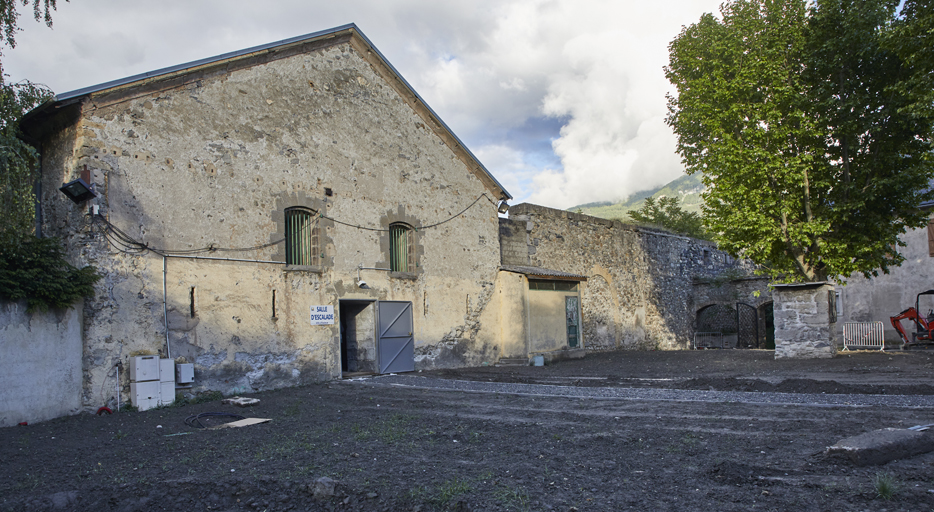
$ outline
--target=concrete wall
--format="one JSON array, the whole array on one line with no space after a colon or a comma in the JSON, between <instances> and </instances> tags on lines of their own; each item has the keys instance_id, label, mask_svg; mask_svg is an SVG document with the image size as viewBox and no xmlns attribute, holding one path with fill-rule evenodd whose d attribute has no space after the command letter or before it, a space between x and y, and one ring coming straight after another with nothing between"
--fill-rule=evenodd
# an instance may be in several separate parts
<instances>
[{"instance_id":1,"label":"concrete wall","mask_svg":"<svg viewBox=\"0 0 934 512\"><path fill-rule=\"evenodd\" d=\"M890 273L867 279L860 273L840 282L836 289L840 293L839 304L840 314L836 325L838 342L842 343L842 331L844 322L868 322L879 321L883 323L886 343L900 344L900 339L897 333L891 326L889 318L914 305L917 293L934 288L934 259L929 253L927 228L910 231L901 237L907 246L897 248L906 259L900 267L890 269ZM920 311L925 317L934 306L934 296L921 297ZM903 326L907 332L913 332L914 328L909 321L904 321Z\"/></svg>"},{"instance_id":2,"label":"concrete wall","mask_svg":"<svg viewBox=\"0 0 934 512\"><path fill-rule=\"evenodd\" d=\"M257 248L253 250L200 252L196 256L255 260L259 262L167 258L165 274L170 355L195 363L195 390L212 389L234 394L340 377L340 325L309 325L309 309L316 305L338 305L340 299L409 301L413 302L417 368L469 365L498 359L498 326L483 326L480 319L492 296L499 262L498 224L494 194L482 177L440 133L372 60L349 42L335 39L312 50L245 66L226 65L201 71L196 81L173 78L163 87L158 83L107 92L63 109L48 123L42 141L43 231L65 238L73 263L96 265L106 273L84 309L86 377L83 388L84 407L100 405L97 389L113 389L111 367L132 355L166 353L163 308L163 257L151 252L120 252L120 243L102 236L100 223L92 227L86 214L89 205L99 205L101 215L124 233L153 247L178 252L206 248ZM321 264L310 268L286 269L281 242L282 230L283 210L291 206L307 206L337 220L319 219ZM380 270L361 270L367 289L356 286L357 266L387 268L389 223L403 221L416 228L417 272L396 276ZM56 188L88 166L101 197L79 207L67 200ZM454 216L475 202L464 214L439 226L427 227ZM190 312L193 287L196 313Z\"/></svg>"},{"instance_id":3,"label":"concrete wall","mask_svg":"<svg viewBox=\"0 0 934 512\"><path fill-rule=\"evenodd\" d=\"M510 251L503 250L504 263L524 264L587 276L587 281L581 285L582 317L582 337L587 350L632 349L676 349L689 347L696 312L708 298L695 296L694 282L699 279L713 279L726 275L741 277L751 272L751 264L733 259L710 242L660 232L612 221L529 204L520 204L510 208L508 221L501 221L500 233L507 235ZM514 247L525 242L527 263ZM732 290L730 280L726 278L724 286Z\"/></svg>"},{"instance_id":4,"label":"concrete wall","mask_svg":"<svg viewBox=\"0 0 934 512\"><path fill-rule=\"evenodd\" d=\"M33 423L79 412L81 407L82 379L82 348L81 329L82 321L80 309L55 310L43 313L27 313L25 303L0 303L0 388L3 392L0 402L0 427L15 425L21 422ZM113 390L106 390L106 396L112 394ZM103 398L99 397L99 405L103 405Z\"/></svg>"}]
</instances>

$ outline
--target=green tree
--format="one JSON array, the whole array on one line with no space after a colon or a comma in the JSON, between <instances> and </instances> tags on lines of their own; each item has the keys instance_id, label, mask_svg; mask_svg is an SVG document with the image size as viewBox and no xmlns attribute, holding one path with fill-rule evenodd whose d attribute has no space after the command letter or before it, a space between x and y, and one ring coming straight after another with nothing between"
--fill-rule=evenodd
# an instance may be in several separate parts
<instances>
[{"instance_id":1,"label":"green tree","mask_svg":"<svg viewBox=\"0 0 934 512\"><path fill-rule=\"evenodd\" d=\"M903 244L897 236L926 223L926 215L916 207L933 194L925 192L934 173L929 161L934 116L908 108L916 95L912 68L882 44L890 27L911 25L912 21L897 21L898 0L818 0L807 6L806 0L734 0L721 6L722 21L707 13L670 43L670 63L664 71L679 93L669 97L669 122L678 137L678 148L688 173L703 171L706 186L704 210L708 229L725 251L763 263L776 279L816 281L847 277L855 272L876 276L904 260L892 247Z\"/></svg>"},{"instance_id":2,"label":"green tree","mask_svg":"<svg viewBox=\"0 0 934 512\"><path fill-rule=\"evenodd\" d=\"M640 210L630 210L626 213L634 221L660 226L673 232L682 234L697 238L706 238L706 233L703 226L703 221L700 215L694 212L685 211L681 208L679 200L675 197L661 197L656 204L654 197L648 197Z\"/></svg>"},{"instance_id":3,"label":"green tree","mask_svg":"<svg viewBox=\"0 0 934 512\"><path fill-rule=\"evenodd\" d=\"M0 242L11 243L33 231L35 204L33 188L38 173L38 154L34 148L22 140L18 122L25 113L53 95L47 87L27 81L10 84L0 62L0 213L5 221L0 226ZM44 22L47 27L52 27L51 11L56 10L56 0L0 0L0 30L2 38L0 45L0 56L5 45L15 49L16 43L15 36L21 30L18 24L19 14L18 5L28 6L32 4L35 20Z\"/></svg>"},{"instance_id":4,"label":"green tree","mask_svg":"<svg viewBox=\"0 0 934 512\"><path fill-rule=\"evenodd\" d=\"M16 301L25 300L30 311L71 306L76 300L93 293L93 284L101 278L93 267L87 266L79 269L68 263L60 241L55 238L39 238L34 235L35 206L34 185L38 177L38 155L35 149L24 141L19 126L19 120L30 110L52 96L52 92L44 86L27 81L9 84L0 63L0 215L4 219L0 226L0 298ZM0 31L3 37L0 43L0 56L4 44L12 48L16 46L15 36L18 30L18 0L0 0ZM50 11L56 8L56 0L22 0L21 4L25 6L32 4L35 19L51 27L52 22Z\"/></svg>"}]
</instances>

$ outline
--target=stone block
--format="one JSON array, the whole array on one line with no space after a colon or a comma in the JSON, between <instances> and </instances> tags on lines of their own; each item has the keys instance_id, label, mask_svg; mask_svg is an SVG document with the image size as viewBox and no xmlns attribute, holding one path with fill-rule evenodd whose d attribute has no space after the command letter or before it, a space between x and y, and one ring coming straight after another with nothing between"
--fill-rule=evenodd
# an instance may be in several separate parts
<instances>
[{"instance_id":1,"label":"stone block","mask_svg":"<svg viewBox=\"0 0 934 512\"><path fill-rule=\"evenodd\" d=\"M844 458L859 466L876 465L881 465L893 460L902 459L929 452L934 450L934 434L905 429L886 428L846 438L827 448L825 452L828 455Z\"/></svg>"}]
</instances>

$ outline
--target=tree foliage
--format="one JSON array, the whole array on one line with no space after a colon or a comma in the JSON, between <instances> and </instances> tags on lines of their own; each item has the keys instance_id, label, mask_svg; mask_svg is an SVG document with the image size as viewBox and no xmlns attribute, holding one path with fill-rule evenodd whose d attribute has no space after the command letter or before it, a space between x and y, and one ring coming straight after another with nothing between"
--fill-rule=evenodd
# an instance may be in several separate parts
<instances>
[{"instance_id":1,"label":"tree foliage","mask_svg":"<svg viewBox=\"0 0 934 512\"><path fill-rule=\"evenodd\" d=\"M0 63L0 215L5 220L0 226L0 243L10 243L29 234L33 228L35 201L33 187L38 171L38 155L35 149L21 139L19 120L30 110L53 95L47 87L27 81L9 84ZM3 43L14 49L16 45L15 36L20 30L18 23L19 14L18 5L28 6L32 4L35 20L44 22L47 27L52 27L51 11L56 10L56 0L0 0L0 30Z\"/></svg>"},{"instance_id":2,"label":"tree foliage","mask_svg":"<svg viewBox=\"0 0 934 512\"><path fill-rule=\"evenodd\" d=\"M53 95L45 86L26 81L9 84L0 64L0 216L3 220L0 224L0 298L13 301L26 300L29 311L68 307L81 298L93 293L93 286L100 278L94 267L88 266L79 269L68 263L60 241L56 238L39 238L34 235L35 202L34 185L38 177L38 152L22 139L19 122L26 113ZM0 30L2 37L0 48L5 44L12 48L16 46L15 37L18 30L18 0L0 0ZM22 0L21 4L25 6L32 4L35 18L51 28L52 22L50 11L56 9L56 0Z\"/></svg>"},{"instance_id":3,"label":"tree foliage","mask_svg":"<svg viewBox=\"0 0 934 512\"><path fill-rule=\"evenodd\" d=\"M892 30L917 30L916 18L896 18L898 0L736 0L721 5L722 20L707 13L672 41L666 75L677 88L678 96L669 96L669 122L678 137L678 148L688 173L703 171L706 186L704 211L708 229L727 252L765 264L774 277L789 280L817 281L854 274L875 275L904 260L892 247L902 245L897 236L926 223L926 215L916 207L932 195L926 191L934 173L929 158L934 117L925 108L917 72L886 42Z\"/></svg>"},{"instance_id":4,"label":"tree foliage","mask_svg":"<svg viewBox=\"0 0 934 512\"><path fill-rule=\"evenodd\" d=\"M51 12L57 9L57 0L0 0L0 32L2 32L3 41L12 48L16 46L15 38L16 34L21 30L18 25L18 19L20 14L18 10L18 4L25 6L32 4L34 17L37 22L43 22L47 27L52 27L52 21Z\"/></svg>"},{"instance_id":5,"label":"tree foliage","mask_svg":"<svg viewBox=\"0 0 934 512\"><path fill-rule=\"evenodd\" d=\"M60 240L53 238L26 237L15 244L0 244L0 297L13 301L26 300L29 311L68 307L81 298L93 293L93 285L101 278L94 267L88 266L79 269L67 263Z\"/></svg>"},{"instance_id":6,"label":"tree foliage","mask_svg":"<svg viewBox=\"0 0 934 512\"><path fill-rule=\"evenodd\" d=\"M654 197L648 197L640 210L629 210L627 213L631 219L638 222L656 225L676 233L682 234L697 238L706 238L706 233L703 226L703 221L700 215L694 212L685 211L681 208L679 200L675 197L661 197L656 204Z\"/></svg>"}]
</instances>

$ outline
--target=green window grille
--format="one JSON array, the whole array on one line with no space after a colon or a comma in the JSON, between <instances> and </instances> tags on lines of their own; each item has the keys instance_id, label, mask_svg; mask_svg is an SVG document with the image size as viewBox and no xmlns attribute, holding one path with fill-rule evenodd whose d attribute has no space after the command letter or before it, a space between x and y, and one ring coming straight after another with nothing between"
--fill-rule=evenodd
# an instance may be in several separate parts
<instances>
[{"instance_id":1,"label":"green window grille","mask_svg":"<svg viewBox=\"0 0 934 512\"><path fill-rule=\"evenodd\" d=\"M313 266L318 264L317 258L318 238L315 212L298 208L285 210L285 216L286 264L291 265Z\"/></svg>"},{"instance_id":2,"label":"green window grille","mask_svg":"<svg viewBox=\"0 0 934 512\"><path fill-rule=\"evenodd\" d=\"M578 283L573 281L561 281L539 280L529 279L529 290L540 290L551 291L568 292L566 291L574 292L578 290Z\"/></svg>"},{"instance_id":3,"label":"green window grille","mask_svg":"<svg viewBox=\"0 0 934 512\"><path fill-rule=\"evenodd\" d=\"M400 224L394 224L389 227L390 243L390 270L394 272L414 272L415 268L413 244L412 228L406 225Z\"/></svg>"}]
</instances>

